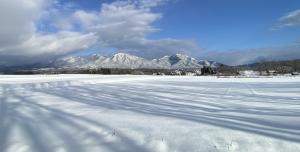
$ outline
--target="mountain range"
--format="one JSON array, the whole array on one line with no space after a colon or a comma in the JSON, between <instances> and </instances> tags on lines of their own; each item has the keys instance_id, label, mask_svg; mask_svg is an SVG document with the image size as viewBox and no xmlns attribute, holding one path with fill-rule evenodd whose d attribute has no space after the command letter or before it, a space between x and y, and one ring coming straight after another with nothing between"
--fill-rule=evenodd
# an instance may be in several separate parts
<instances>
[{"instance_id":1,"label":"mountain range","mask_svg":"<svg viewBox=\"0 0 300 152\"><path fill-rule=\"evenodd\" d=\"M218 65L216 62L204 60L198 60L189 56L181 54L176 54L162 57L162 58L150 60L140 57L124 53L117 53L111 57L107 57L96 54L88 56L72 56L56 59L58 60L53 61L51 66L57 68L110 68L133 69L197 69L205 67L203 66L210 67L217 67Z\"/></svg>"}]
</instances>

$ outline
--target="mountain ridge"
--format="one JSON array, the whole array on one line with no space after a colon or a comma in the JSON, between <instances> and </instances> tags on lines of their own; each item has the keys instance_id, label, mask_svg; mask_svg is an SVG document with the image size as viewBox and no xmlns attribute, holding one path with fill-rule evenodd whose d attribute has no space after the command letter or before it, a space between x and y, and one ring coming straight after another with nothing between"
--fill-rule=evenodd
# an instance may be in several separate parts
<instances>
[{"instance_id":1,"label":"mountain ridge","mask_svg":"<svg viewBox=\"0 0 300 152\"><path fill-rule=\"evenodd\" d=\"M107 57L96 54L89 56L72 56L60 58L53 62L52 66L56 68L110 68L133 69L188 69L200 69L204 67L213 67L213 68L218 66L216 62L204 60L198 60L192 57L186 55L180 54L176 54L168 56L165 56L161 58L149 60L144 58L132 55L125 53L117 53L110 57Z\"/></svg>"}]
</instances>

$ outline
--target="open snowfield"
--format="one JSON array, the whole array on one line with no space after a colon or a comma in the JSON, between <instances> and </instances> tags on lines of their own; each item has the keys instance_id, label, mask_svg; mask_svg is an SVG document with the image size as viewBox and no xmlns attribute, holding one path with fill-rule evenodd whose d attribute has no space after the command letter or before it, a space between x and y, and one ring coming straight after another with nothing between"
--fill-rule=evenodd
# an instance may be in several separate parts
<instances>
[{"instance_id":1,"label":"open snowfield","mask_svg":"<svg viewBox=\"0 0 300 152\"><path fill-rule=\"evenodd\" d=\"M1 75L0 83L0 152L148 152L229 152L233 151L240 152L246 151L253 152L271 151L288 152L295 152L300 151L300 77L254 78L232 78L198 77L142 76L111 76L89 75L46 75L24 76L13 76Z\"/></svg>"}]
</instances>

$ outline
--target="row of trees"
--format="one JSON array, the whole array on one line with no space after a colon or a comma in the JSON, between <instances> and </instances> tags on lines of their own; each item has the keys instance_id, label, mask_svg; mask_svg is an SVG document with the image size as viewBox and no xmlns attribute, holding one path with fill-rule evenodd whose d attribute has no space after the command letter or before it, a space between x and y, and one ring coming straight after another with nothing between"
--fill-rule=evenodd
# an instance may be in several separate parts
<instances>
[{"instance_id":1,"label":"row of trees","mask_svg":"<svg viewBox=\"0 0 300 152\"><path fill-rule=\"evenodd\" d=\"M289 74L295 72L300 72L300 60L291 60L287 61L278 61L260 62L248 65L236 66L229 66L221 64L217 69L217 73L218 75L233 76L241 74L239 73L240 71L251 70L256 71L261 75L283 74Z\"/></svg>"},{"instance_id":2,"label":"row of trees","mask_svg":"<svg viewBox=\"0 0 300 152\"><path fill-rule=\"evenodd\" d=\"M280 74L283 74L295 72L299 72L300 70L300 60L292 60L290 61L275 61L265 62L261 62L254 64L254 69L261 72L264 71L275 71Z\"/></svg>"},{"instance_id":3,"label":"row of trees","mask_svg":"<svg viewBox=\"0 0 300 152\"><path fill-rule=\"evenodd\" d=\"M193 73L196 75L211 75L216 73L216 70L212 68L208 67L205 67L201 69L128 69L108 68L95 68L91 69L79 68L53 68L45 69L25 70L19 70L6 72L5 74L94 74L115 75L123 74L142 75L187 75Z\"/></svg>"}]
</instances>

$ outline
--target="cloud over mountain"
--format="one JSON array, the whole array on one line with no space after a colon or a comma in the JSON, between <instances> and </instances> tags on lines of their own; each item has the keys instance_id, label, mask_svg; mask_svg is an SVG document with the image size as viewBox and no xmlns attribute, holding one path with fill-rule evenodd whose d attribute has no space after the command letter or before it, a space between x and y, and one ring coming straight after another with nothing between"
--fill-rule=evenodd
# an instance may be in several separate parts
<instances>
[{"instance_id":1,"label":"cloud over mountain","mask_svg":"<svg viewBox=\"0 0 300 152\"><path fill-rule=\"evenodd\" d=\"M261 48L255 49L237 50L222 52L208 52L204 53L202 57L203 57L209 60L212 60L229 65L235 65L250 64L256 62L263 61L282 60L299 59L300 57L300 45L296 45L292 46L277 47L269 48Z\"/></svg>"},{"instance_id":2,"label":"cloud over mountain","mask_svg":"<svg viewBox=\"0 0 300 152\"><path fill-rule=\"evenodd\" d=\"M38 30L38 26L39 20L43 18L45 13L47 13L47 9L51 8L54 5L52 1L48 0L12 0L8 1L4 0L1 0L0 11L1 26L0 27L0 65L9 65L29 63L40 62L46 59L50 59L52 57L61 55L75 51L88 48L96 42L97 37L92 33L86 33L71 31L59 31L51 33L44 32Z\"/></svg>"},{"instance_id":3,"label":"cloud over mountain","mask_svg":"<svg viewBox=\"0 0 300 152\"><path fill-rule=\"evenodd\" d=\"M71 9L67 12L63 9L59 8L60 1L42 0L9 0L11 1L0 0L0 17L1 21L0 32L0 64L5 65L9 65L40 62L51 58L78 51L83 51L93 47L101 49L110 48L132 51L138 54L151 54L152 56L166 54L170 52L175 53L181 50L195 51L200 48L193 41L187 40L180 40L168 38L165 39L153 40L147 38L148 35L159 30L153 26L153 23L161 18L162 14L152 12L152 8L160 5L166 2L166 0L153 0L155 1L144 0L136 1L138 0L117 1L110 3L104 3L98 11L94 11L78 9Z\"/></svg>"}]
</instances>

